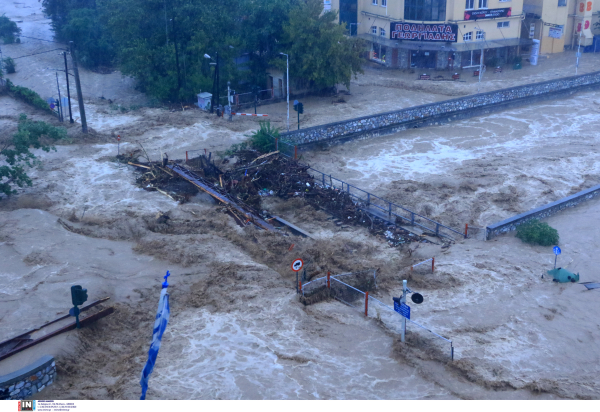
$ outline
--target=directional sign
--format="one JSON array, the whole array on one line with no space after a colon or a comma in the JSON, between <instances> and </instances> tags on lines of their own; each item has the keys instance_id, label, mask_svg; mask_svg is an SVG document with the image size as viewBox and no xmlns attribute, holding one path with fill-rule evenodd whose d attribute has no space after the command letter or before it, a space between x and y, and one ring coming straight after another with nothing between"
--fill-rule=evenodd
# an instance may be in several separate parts
<instances>
[{"instance_id":1,"label":"directional sign","mask_svg":"<svg viewBox=\"0 0 600 412\"><path fill-rule=\"evenodd\" d=\"M408 319L410 319L410 307L407 305L403 303L398 304L397 302L394 302L394 310L403 316Z\"/></svg>"},{"instance_id":2,"label":"directional sign","mask_svg":"<svg viewBox=\"0 0 600 412\"><path fill-rule=\"evenodd\" d=\"M553 250L555 255L559 255L561 254L561 250L558 246L554 246Z\"/></svg>"},{"instance_id":3,"label":"directional sign","mask_svg":"<svg viewBox=\"0 0 600 412\"><path fill-rule=\"evenodd\" d=\"M294 260L291 266L293 271L297 272L300 271L303 266L303 262L302 259L297 259L295 260Z\"/></svg>"}]
</instances>

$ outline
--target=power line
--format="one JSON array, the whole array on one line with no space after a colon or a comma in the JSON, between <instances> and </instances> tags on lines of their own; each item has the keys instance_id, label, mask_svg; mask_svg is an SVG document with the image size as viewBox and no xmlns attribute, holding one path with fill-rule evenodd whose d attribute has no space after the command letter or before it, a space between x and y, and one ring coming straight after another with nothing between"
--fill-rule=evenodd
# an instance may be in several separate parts
<instances>
[{"instance_id":1,"label":"power line","mask_svg":"<svg viewBox=\"0 0 600 412\"><path fill-rule=\"evenodd\" d=\"M20 56L12 59L14 60L18 59L32 56L37 55L54 51L58 50L63 51L65 51L65 49L57 48L58 49L54 49L37 53L32 54L28 55Z\"/></svg>"}]
</instances>

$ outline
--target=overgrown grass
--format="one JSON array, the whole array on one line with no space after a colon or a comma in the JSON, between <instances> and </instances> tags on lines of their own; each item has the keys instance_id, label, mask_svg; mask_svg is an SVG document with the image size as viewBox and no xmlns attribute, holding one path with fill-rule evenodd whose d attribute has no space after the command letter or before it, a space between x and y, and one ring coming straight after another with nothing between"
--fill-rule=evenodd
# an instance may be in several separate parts
<instances>
[{"instance_id":1,"label":"overgrown grass","mask_svg":"<svg viewBox=\"0 0 600 412\"><path fill-rule=\"evenodd\" d=\"M540 245L543 246L550 246L558 244L559 240L559 236L558 231L547 224L547 223L534 219L524 224L518 226L516 237L527 243Z\"/></svg>"}]
</instances>

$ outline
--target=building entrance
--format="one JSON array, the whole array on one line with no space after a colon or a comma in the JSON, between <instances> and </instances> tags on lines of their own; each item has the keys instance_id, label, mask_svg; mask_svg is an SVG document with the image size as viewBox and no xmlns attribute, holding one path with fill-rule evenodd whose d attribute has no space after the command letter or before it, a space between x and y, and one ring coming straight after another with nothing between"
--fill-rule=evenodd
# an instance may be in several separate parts
<instances>
[{"instance_id":1,"label":"building entrance","mask_svg":"<svg viewBox=\"0 0 600 412\"><path fill-rule=\"evenodd\" d=\"M436 63L437 52L431 51L415 50L411 50L411 68L426 68L435 69Z\"/></svg>"}]
</instances>

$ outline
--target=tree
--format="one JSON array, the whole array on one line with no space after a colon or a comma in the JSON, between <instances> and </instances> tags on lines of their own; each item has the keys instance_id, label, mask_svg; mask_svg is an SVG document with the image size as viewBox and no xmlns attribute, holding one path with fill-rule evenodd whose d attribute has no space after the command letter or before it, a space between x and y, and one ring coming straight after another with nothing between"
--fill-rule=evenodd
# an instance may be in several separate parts
<instances>
[{"instance_id":1,"label":"tree","mask_svg":"<svg viewBox=\"0 0 600 412\"><path fill-rule=\"evenodd\" d=\"M289 22L283 26L284 35L281 49L290 55L290 71L294 78L306 82L310 87L318 90L334 86L341 83L349 87L352 76L363 72L361 67L363 60L360 56L363 45L363 40L343 35L346 29L344 25L337 24L337 11L323 12L323 2L319 0L301 0L289 13ZM275 61L273 64L284 69L285 63Z\"/></svg>"},{"instance_id":2,"label":"tree","mask_svg":"<svg viewBox=\"0 0 600 412\"><path fill-rule=\"evenodd\" d=\"M61 28L59 34L59 38L69 41L74 41L74 45L77 51L78 59L82 66L89 67L109 66L115 56L111 39L106 34L106 29L100 22L99 16L96 10L88 8L73 9L69 12L67 21Z\"/></svg>"},{"instance_id":3,"label":"tree","mask_svg":"<svg viewBox=\"0 0 600 412\"><path fill-rule=\"evenodd\" d=\"M8 137L3 141L0 140L0 160L6 165L0 166L0 193L9 196L17 193L13 186L23 187L24 185L32 186L32 182L26 172L25 166L31 167L37 162L37 158L30 150L30 148L41 149L47 152L56 149L47 143L50 141L55 141L66 138L66 129L52 126L42 121L34 121L28 120L26 115L21 114L19 119L18 130L12 137Z\"/></svg>"},{"instance_id":4,"label":"tree","mask_svg":"<svg viewBox=\"0 0 600 412\"><path fill-rule=\"evenodd\" d=\"M16 64L12 58L8 57L6 58L4 58L2 63L3 63L5 69L8 74L15 73L16 71Z\"/></svg>"},{"instance_id":5,"label":"tree","mask_svg":"<svg viewBox=\"0 0 600 412\"><path fill-rule=\"evenodd\" d=\"M0 16L0 39L1 37L6 45L11 43L18 42L21 40L17 37L21 32L21 30L16 23L12 21L7 17L4 14Z\"/></svg>"}]
</instances>

